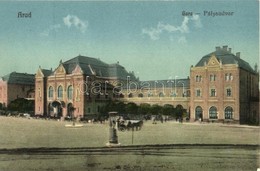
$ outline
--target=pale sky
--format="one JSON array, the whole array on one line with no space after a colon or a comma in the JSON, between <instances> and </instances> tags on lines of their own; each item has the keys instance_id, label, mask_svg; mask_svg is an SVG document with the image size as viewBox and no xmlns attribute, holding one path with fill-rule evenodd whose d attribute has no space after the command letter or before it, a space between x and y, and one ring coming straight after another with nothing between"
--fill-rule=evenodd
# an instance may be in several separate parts
<instances>
[{"instance_id":1,"label":"pale sky","mask_svg":"<svg viewBox=\"0 0 260 171\"><path fill-rule=\"evenodd\" d=\"M259 63L259 1L202 1L197 2L189 1L170 1L140 2L132 1L122 2L118 1L82 2L63 1L57 2L0 2L0 77L13 71L31 73L35 73L39 66L48 69L57 67L61 59L65 61L79 55L99 58L107 63L116 63L117 61L129 71L133 71L142 80L157 80L177 77L186 78L189 74L191 65L195 65L204 55L214 51L216 46L228 45L234 53L241 52L241 57L253 67L255 63ZM204 11L223 12L233 12L233 16L210 16L204 15ZM18 18L18 12L31 12L32 18ZM182 11L193 12L193 16L183 16Z\"/></svg>"}]
</instances>

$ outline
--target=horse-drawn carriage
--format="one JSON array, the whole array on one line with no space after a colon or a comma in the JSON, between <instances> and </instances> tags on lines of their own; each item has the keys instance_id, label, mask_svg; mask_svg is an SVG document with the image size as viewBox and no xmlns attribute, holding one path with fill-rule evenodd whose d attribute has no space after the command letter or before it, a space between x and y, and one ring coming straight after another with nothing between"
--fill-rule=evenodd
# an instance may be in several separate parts
<instances>
[{"instance_id":1,"label":"horse-drawn carriage","mask_svg":"<svg viewBox=\"0 0 260 171\"><path fill-rule=\"evenodd\" d=\"M134 130L135 128L136 131L141 130L141 129L143 125L143 121L141 120L119 120L118 118L117 123L118 130L124 132L122 131L129 130L127 131L132 130Z\"/></svg>"}]
</instances>

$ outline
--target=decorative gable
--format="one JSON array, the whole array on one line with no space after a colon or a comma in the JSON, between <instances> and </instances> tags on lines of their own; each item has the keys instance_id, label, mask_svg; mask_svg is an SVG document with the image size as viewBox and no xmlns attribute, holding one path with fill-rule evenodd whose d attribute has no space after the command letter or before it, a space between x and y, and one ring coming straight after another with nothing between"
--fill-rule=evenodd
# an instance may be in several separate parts
<instances>
[{"instance_id":1,"label":"decorative gable","mask_svg":"<svg viewBox=\"0 0 260 171\"><path fill-rule=\"evenodd\" d=\"M58 68L55 70L54 74L57 75L62 75L66 74L66 71L63 65L61 63Z\"/></svg>"},{"instance_id":2,"label":"decorative gable","mask_svg":"<svg viewBox=\"0 0 260 171\"><path fill-rule=\"evenodd\" d=\"M80 66L77 64L77 65L73 71L71 72L74 74L83 74L83 72Z\"/></svg>"},{"instance_id":3,"label":"decorative gable","mask_svg":"<svg viewBox=\"0 0 260 171\"><path fill-rule=\"evenodd\" d=\"M209 60L207 65L210 66L220 66L220 62L218 60L215 55L212 55Z\"/></svg>"}]
</instances>

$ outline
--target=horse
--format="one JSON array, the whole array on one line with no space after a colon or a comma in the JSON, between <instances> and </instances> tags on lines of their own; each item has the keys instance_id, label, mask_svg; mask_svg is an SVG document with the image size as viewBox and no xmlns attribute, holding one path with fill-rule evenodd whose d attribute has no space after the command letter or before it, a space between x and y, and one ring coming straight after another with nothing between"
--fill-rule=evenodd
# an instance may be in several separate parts
<instances>
[{"instance_id":1,"label":"horse","mask_svg":"<svg viewBox=\"0 0 260 171\"><path fill-rule=\"evenodd\" d=\"M143 125L143 121L141 120L139 121L128 121L127 126L127 130L130 130L132 127L133 131L135 127L136 131L139 130L141 130L141 129Z\"/></svg>"}]
</instances>

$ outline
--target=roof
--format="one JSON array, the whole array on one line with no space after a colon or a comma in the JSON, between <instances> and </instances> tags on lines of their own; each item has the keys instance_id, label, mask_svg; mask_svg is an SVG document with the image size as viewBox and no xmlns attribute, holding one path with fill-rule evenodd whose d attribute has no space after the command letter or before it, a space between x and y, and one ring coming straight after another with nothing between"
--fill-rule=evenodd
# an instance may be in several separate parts
<instances>
[{"instance_id":1,"label":"roof","mask_svg":"<svg viewBox=\"0 0 260 171\"><path fill-rule=\"evenodd\" d=\"M21 84L30 85L34 85L35 81L35 75L33 74L21 73L13 72L9 74L2 77L2 80L7 82L9 84Z\"/></svg>"},{"instance_id":2,"label":"roof","mask_svg":"<svg viewBox=\"0 0 260 171\"><path fill-rule=\"evenodd\" d=\"M239 67L245 70L250 72L255 73L255 72L249 64L249 63L245 61L238 56L237 56L232 53L231 54L231 50L232 49L228 50L227 49L227 46L222 47L224 48L220 48L218 47L217 46L216 51L210 53L202 57L201 60L194 66L199 67L204 66L205 62L208 63L209 59L213 56L211 55L215 55L219 62L221 61L223 65L228 64L237 64L238 66Z\"/></svg>"},{"instance_id":3,"label":"roof","mask_svg":"<svg viewBox=\"0 0 260 171\"><path fill-rule=\"evenodd\" d=\"M133 72L127 72L125 68L122 66L118 64L120 63L116 63L114 64L110 64L108 70L109 76L111 77L115 77L120 79L127 80L127 78L128 76L133 79L135 79L135 76Z\"/></svg>"},{"instance_id":4,"label":"roof","mask_svg":"<svg viewBox=\"0 0 260 171\"><path fill-rule=\"evenodd\" d=\"M48 76L52 74L52 70L45 69L41 69L42 72L44 76Z\"/></svg>"},{"instance_id":5,"label":"roof","mask_svg":"<svg viewBox=\"0 0 260 171\"><path fill-rule=\"evenodd\" d=\"M93 75L103 77L114 77L120 79L127 79L127 76L132 76L130 77L135 78L134 74L130 72L127 72L125 68L118 63L114 64L108 64L104 62L99 59L90 57L82 56L79 55L79 56L73 58L67 61L62 63L65 69L67 74L71 74L77 65L79 65L84 74L89 75Z\"/></svg>"}]
</instances>

